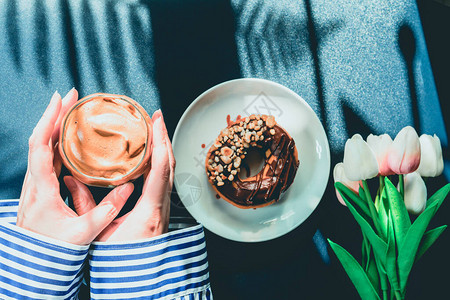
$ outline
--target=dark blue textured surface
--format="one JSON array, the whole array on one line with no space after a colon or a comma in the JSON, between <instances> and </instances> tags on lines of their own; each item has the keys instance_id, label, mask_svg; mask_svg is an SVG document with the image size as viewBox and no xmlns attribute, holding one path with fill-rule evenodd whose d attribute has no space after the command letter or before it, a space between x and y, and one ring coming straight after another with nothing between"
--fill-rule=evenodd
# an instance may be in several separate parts
<instances>
[{"instance_id":1,"label":"dark blue textured surface","mask_svg":"<svg viewBox=\"0 0 450 300\"><path fill-rule=\"evenodd\" d=\"M291 88L308 102L321 119L329 137L334 163L341 160L345 140L354 133L388 133L394 136L403 126L412 125L421 133L436 133L444 146L448 148L448 139L428 57L417 8L414 1L336 1L314 0L249 1L197 0L173 1L91 0L64 1L38 0L30 1L0 0L0 154L0 198L15 198L19 196L27 160L27 140L54 90L64 94L74 85L82 96L96 92L125 94L137 100L150 112L162 107L171 134L184 110L201 92L220 82L241 77L258 77L272 80ZM244 300L257 297L285 299L294 293L300 298L326 298L330 295L342 293L342 298L356 295L344 273L333 259L330 267L315 250L312 237L318 227L322 234L348 247L352 253L358 252L360 236L347 211L338 205L331 184L320 206L307 222L286 236L270 242L250 245L226 241L212 234L207 235L212 284L218 299L226 299L240 291ZM421 277L421 285L429 289L434 286ZM446 175L450 179L450 164L446 162ZM411 298L420 297L421 293L412 293Z\"/></svg>"}]
</instances>

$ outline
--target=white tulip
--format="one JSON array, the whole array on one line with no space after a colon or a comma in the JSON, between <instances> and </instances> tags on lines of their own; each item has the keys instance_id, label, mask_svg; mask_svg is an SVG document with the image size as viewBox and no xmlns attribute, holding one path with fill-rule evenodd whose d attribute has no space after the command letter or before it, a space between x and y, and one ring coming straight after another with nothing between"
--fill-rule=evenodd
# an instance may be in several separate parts
<instances>
[{"instance_id":1,"label":"white tulip","mask_svg":"<svg viewBox=\"0 0 450 300\"><path fill-rule=\"evenodd\" d=\"M417 171L421 176L426 177L435 177L440 175L443 171L444 166L443 163L442 151L441 144L439 138L435 135L433 136L424 134L420 136L421 157L419 166Z\"/></svg>"},{"instance_id":2,"label":"white tulip","mask_svg":"<svg viewBox=\"0 0 450 300\"><path fill-rule=\"evenodd\" d=\"M412 214L418 215L426 209L427 189L425 183L419 173L413 172L414 173L404 174L404 199L405 205L408 211Z\"/></svg>"},{"instance_id":3,"label":"white tulip","mask_svg":"<svg viewBox=\"0 0 450 300\"><path fill-rule=\"evenodd\" d=\"M393 142L391 137L387 133L379 136L371 134L367 138L367 143L374 152L378 163L379 169L379 175L386 176L395 174L389 167L388 162L388 158L390 149Z\"/></svg>"},{"instance_id":4,"label":"white tulip","mask_svg":"<svg viewBox=\"0 0 450 300\"><path fill-rule=\"evenodd\" d=\"M348 179L352 181L357 181L369 179L377 176L379 172L378 163L374 152L369 146L362 138L360 134L356 134L350 139L348 139L345 145L344 155L344 159L343 159L345 174Z\"/></svg>"},{"instance_id":5,"label":"white tulip","mask_svg":"<svg viewBox=\"0 0 450 300\"><path fill-rule=\"evenodd\" d=\"M406 126L398 133L393 142L391 148L388 159L389 168L396 174L406 174L414 172L418 168L420 161L420 144L418 135L414 128L410 126Z\"/></svg>"},{"instance_id":6,"label":"white tulip","mask_svg":"<svg viewBox=\"0 0 450 300\"><path fill-rule=\"evenodd\" d=\"M358 193L359 190L360 182L356 181L352 181L347 178L345 174L344 168L344 164L342 162L337 164L336 164L333 171L333 177L335 182L340 182L356 193ZM346 206L346 205L341 196L339 192L336 189L336 194L339 201L342 205Z\"/></svg>"}]
</instances>

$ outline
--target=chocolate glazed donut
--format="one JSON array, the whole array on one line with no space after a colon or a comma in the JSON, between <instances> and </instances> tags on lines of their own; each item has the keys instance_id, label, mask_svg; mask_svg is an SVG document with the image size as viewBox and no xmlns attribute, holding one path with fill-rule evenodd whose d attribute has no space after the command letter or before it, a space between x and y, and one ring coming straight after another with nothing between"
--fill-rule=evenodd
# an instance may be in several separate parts
<instances>
[{"instance_id":1,"label":"chocolate glazed donut","mask_svg":"<svg viewBox=\"0 0 450 300\"><path fill-rule=\"evenodd\" d=\"M253 208L267 206L279 200L283 192L287 190L294 180L299 165L298 154L294 140L285 130L276 123L273 116L259 115L252 115L244 119L238 118L233 122L228 121L228 126L220 134L208 152L205 165L209 181L221 198L240 208ZM239 176L241 169L241 163L247 154L247 150L256 147L260 149L265 153L264 168L254 176L243 179Z\"/></svg>"}]
</instances>

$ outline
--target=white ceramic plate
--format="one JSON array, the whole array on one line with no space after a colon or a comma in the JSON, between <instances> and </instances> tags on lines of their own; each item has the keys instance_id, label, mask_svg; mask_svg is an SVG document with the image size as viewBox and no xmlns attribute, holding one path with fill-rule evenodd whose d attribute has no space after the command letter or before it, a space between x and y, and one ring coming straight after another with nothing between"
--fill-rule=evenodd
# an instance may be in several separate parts
<instances>
[{"instance_id":1,"label":"white ceramic plate","mask_svg":"<svg viewBox=\"0 0 450 300\"><path fill-rule=\"evenodd\" d=\"M327 184L330 168L330 156L328 140L319 119L309 105L299 96L288 88L271 81L260 79L247 78L228 81L215 86L200 95L186 110L178 123L173 139L174 154L177 162L175 177L175 186L182 202L192 216L209 230L227 239L244 242L253 242L266 241L284 235L298 226L308 218L320 201ZM300 165L293 183L280 201L270 206L254 209L240 209L222 199L217 199L215 192L208 182L204 165L207 151L222 129L227 126L226 118L229 114L233 120L238 114L243 117L253 114L273 114L277 122L294 138L299 154Z\"/></svg>"}]
</instances>

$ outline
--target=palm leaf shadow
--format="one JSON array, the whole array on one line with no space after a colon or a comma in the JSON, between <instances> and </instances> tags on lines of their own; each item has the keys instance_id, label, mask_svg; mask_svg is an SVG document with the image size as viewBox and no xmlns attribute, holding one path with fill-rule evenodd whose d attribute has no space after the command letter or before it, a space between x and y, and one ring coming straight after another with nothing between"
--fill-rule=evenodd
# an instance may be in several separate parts
<instances>
[{"instance_id":1,"label":"palm leaf shadow","mask_svg":"<svg viewBox=\"0 0 450 300\"><path fill-rule=\"evenodd\" d=\"M8 16L6 19L7 41L15 66L19 71L22 71L21 52L21 48L20 37L19 35L20 31L18 23L18 14L17 1L11 0L8 2L6 14Z\"/></svg>"}]
</instances>

